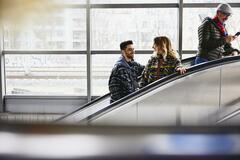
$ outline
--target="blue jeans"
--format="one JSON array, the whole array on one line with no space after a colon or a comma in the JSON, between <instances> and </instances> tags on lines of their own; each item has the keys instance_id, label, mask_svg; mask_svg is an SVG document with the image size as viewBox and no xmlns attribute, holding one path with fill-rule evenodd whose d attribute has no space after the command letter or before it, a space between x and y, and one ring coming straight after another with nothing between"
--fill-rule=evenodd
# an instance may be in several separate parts
<instances>
[{"instance_id":1,"label":"blue jeans","mask_svg":"<svg viewBox=\"0 0 240 160\"><path fill-rule=\"evenodd\" d=\"M198 64L206 62L208 62L208 60L200 57L198 56L196 56L195 63L195 65Z\"/></svg>"}]
</instances>

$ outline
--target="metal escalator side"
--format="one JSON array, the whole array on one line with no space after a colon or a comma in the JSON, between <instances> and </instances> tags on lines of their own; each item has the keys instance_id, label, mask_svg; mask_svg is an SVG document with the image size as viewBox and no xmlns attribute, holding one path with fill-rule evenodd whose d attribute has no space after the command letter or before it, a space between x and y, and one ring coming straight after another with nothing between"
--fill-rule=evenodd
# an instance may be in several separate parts
<instances>
[{"instance_id":1,"label":"metal escalator side","mask_svg":"<svg viewBox=\"0 0 240 160\"><path fill-rule=\"evenodd\" d=\"M108 93L82 106L70 113L63 116L56 120L56 122L62 122L60 121L68 122L72 123L70 122L78 121L82 119L87 117L88 115L86 114L90 114L89 115L96 112L97 111L102 109L106 106L110 105L110 93ZM191 66L193 61L194 61L195 57L191 57L182 60L182 64L187 67ZM76 117L81 117L80 119Z\"/></svg>"},{"instance_id":2,"label":"metal escalator side","mask_svg":"<svg viewBox=\"0 0 240 160\"><path fill-rule=\"evenodd\" d=\"M85 112L82 111L88 111L89 114L92 113L89 109L95 107L96 110L100 110L99 106L102 107L103 107L110 104L110 93L109 93L105 94L105 95L95 99L95 100L92 101L80 107L76 110L75 110L72 112L63 116L56 120L56 122L62 122L60 121L69 122L75 121L75 117L82 116L84 116L85 118Z\"/></svg>"},{"instance_id":3,"label":"metal escalator side","mask_svg":"<svg viewBox=\"0 0 240 160\"><path fill-rule=\"evenodd\" d=\"M209 115L201 115L206 117L207 119L211 119L210 115L214 113L224 104L221 96L224 95L221 93L225 86L222 86L222 81L221 77L225 66L233 64L240 61L240 56L235 57L228 57L218 60L212 61L191 67L188 69L186 74L182 75L175 73L151 84L143 88L138 91L131 94L114 103L107 106L103 109L96 112L83 119L80 123L86 124L97 124L97 121L103 117L107 117L111 111L113 117L114 115L113 111L117 112L116 110L120 110L119 112L124 112L120 115L118 120L126 120L125 125L131 124L128 120L138 121L133 123L132 125L139 125L139 119L139 118L144 112L139 110L141 105L142 107L144 103L151 106L154 101L151 101L151 96L148 102L141 101L147 96L157 94L164 97L164 94L168 94L167 92L163 93L165 88L169 88L173 91L174 90L179 90L175 96L179 104L174 104L182 106L181 102L184 101L184 95L186 99L190 98L188 103L184 103L183 109L178 110L178 107L170 108L177 111L167 111L169 108L168 103L172 103L170 99L168 102L161 100L157 100L160 102L158 104L154 104L155 106L160 105L164 102L165 106L166 113L173 113L167 116L175 116L175 120L170 120L167 125L191 124L191 122L186 122L192 119L182 119L181 115L184 110L192 110L188 107L199 107L192 112L188 112L191 118L196 117L202 114L201 110L205 110L205 114ZM190 79L195 77L198 76L199 86L191 85L195 81L188 81L184 82L183 79ZM175 85L175 88L170 85L170 83L176 83L176 81L180 81L183 85ZM197 96L191 99L191 86L193 90ZM147 116L143 116L145 120L150 118L154 111L150 111L152 113ZM122 111L124 107L131 107L135 109L128 109L128 111ZM217 121L216 117L212 117L212 120L205 122L206 124L210 121L215 122ZM199 78L198 74L203 72L204 76ZM209 77L209 82L204 82L204 80ZM239 82L236 82L233 88L237 86ZM131 116L124 116L130 113L132 112ZM143 124L146 122L142 119L141 124ZM207 90L209 92L204 93L203 90ZM157 90L162 92L157 93L156 89ZM198 93L199 89L201 91L199 95ZM190 87L184 88L189 85ZM230 74L234 75L234 72ZM172 91L171 94L175 94ZM112 118L110 121L114 121ZM163 110L163 107L160 109ZM206 85L202 84L206 83ZM147 112L146 108L145 112ZM100 123L104 125L106 124Z\"/></svg>"}]
</instances>

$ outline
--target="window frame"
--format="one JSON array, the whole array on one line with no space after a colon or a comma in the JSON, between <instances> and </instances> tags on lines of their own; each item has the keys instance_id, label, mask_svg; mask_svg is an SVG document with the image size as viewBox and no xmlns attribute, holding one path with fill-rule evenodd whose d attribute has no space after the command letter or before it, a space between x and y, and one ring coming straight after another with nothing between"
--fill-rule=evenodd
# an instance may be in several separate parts
<instances>
[{"instance_id":1,"label":"window frame","mask_svg":"<svg viewBox=\"0 0 240 160\"><path fill-rule=\"evenodd\" d=\"M91 23L91 10L96 8L101 9L108 8L112 9L117 8L177 8L179 13L177 18L178 22L178 46L178 51L181 58L183 54L189 54L196 53L196 50L182 50L182 45L183 41L182 36L183 18L183 12L185 8L211 8L215 7L220 3L185 3L181 0L177 3L149 3L143 4L145 3L123 4L90 4L90 0L86 0L86 4L60 4L58 5L64 8L78 8L85 9L86 11L86 50L56 50L52 51L46 50L42 51L36 50L27 51L19 50L4 50L4 35L0 33L0 50L1 54L0 58L1 66L1 81L0 85L1 91L1 96L0 105L3 107L0 107L0 112L4 111L5 105L7 104L4 104L5 98L9 98L13 97L17 98L19 96L15 96L7 95L6 97L6 85L5 81L6 81L5 77L4 56L8 54L22 54L20 53L38 54L86 54L87 76L87 94L86 98L88 102L92 100L93 96L92 95L92 55L97 54L119 54L119 51L113 50L106 50L108 51L103 50L99 51L100 50L91 50L91 29L90 31ZM150 54L153 52L150 50L139 50L137 54ZM228 3L234 8L240 8L240 3ZM44 95L42 96L31 96L37 98L45 97ZM51 96L47 98L55 97L57 96ZM24 97L23 95L19 95L20 97ZM2 31L2 26L0 31Z\"/></svg>"}]
</instances>

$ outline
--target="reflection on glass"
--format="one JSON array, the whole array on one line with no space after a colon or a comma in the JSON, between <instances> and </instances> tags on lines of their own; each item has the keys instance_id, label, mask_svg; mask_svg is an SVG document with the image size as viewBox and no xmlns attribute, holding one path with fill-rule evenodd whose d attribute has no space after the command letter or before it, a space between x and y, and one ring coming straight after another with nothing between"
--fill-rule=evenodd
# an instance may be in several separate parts
<instances>
[{"instance_id":1,"label":"reflection on glass","mask_svg":"<svg viewBox=\"0 0 240 160\"><path fill-rule=\"evenodd\" d=\"M121 55L120 51L119 54L109 55L93 55L92 63L93 67L92 65L93 73L92 71L93 81L92 79L93 96L99 96L109 93L108 86L108 82L111 71L114 65ZM150 58L151 54L137 54L137 52L136 50L135 57L135 61L143 65L146 65L149 58Z\"/></svg>"},{"instance_id":2,"label":"reflection on glass","mask_svg":"<svg viewBox=\"0 0 240 160\"><path fill-rule=\"evenodd\" d=\"M86 48L86 14L84 9L60 9L43 16L39 15L36 19L32 19L24 24L19 25L9 24L5 24L4 31L4 49L22 49L26 50L37 49L52 49L56 50L61 49L82 49L82 50Z\"/></svg>"},{"instance_id":3,"label":"reflection on glass","mask_svg":"<svg viewBox=\"0 0 240 160\"><path fill-rule=\"evenodd\" d=\"M87 89L86 70L86 55L5 55L6 77L6 90L8 95L14 94L21 95L82 95L86 96Z\"/></svg>"},{"instance_id":4,"label":"reflection on glass","mask_svg":"<svg viewBox=\"0 0 240 160\"><path fill-rule=\"evenodd\" d=\"M92 9L92 31L91 29L92 37L92 48L98 50L108 50L119 49L119 45L122 41L130 39L134 41L136 49L151 49L154 36L164 35L168 36L171 40L175 49L178 45L177 36L178 29L177 20L177 9L169 8L162 8L160 9L150 8L147 9Z\"/></svg>"},{"instance_id":5,"label":"reflection on glass","mask_svg":"<svg viewBox=\"0 0 240 160\"><path fill-rule=\"evenodd\" d=\"M216 10L215 8L197 8L199 9L193 8L184 8L183 13L183 50L197 50L198 48L198 28L199 26L202 22L205 17L214 17ZM239 20L240 10L235 8L233 10L234 14L230 17L226 23L226 30L227 28L229 34L234 34L239 30L240 18ZM240 39L239 38L232 42L233 47L240 49L239 48L239 41Z\"/></svg>"}]
</instances>

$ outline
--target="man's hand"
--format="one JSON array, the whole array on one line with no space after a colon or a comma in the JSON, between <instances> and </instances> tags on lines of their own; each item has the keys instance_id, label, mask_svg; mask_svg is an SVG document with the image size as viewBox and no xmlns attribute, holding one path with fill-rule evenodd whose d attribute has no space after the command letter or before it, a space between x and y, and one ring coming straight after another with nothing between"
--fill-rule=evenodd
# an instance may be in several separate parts
<instances>
[{"instance_id":1,"label":"man's hand","mask_svg":"<svg viewBox=\"0 0 240 160\"><path fill-rule=\"evenodd\" d=\"M234 56L236 56L240 53L237 51L232 51L231 55Z\"/></svg>"},{"instance_id":2,"label":"man's hand","mask_svg":"<svg viewBox=\"0 0 240 160\"><path fill-rule=\"evenodd\" d=\"M237 36L235 36L229 35L225 37L225 39L226 43L230 43L231 42L237 38Z\"/></svg>"}]
</instances>

